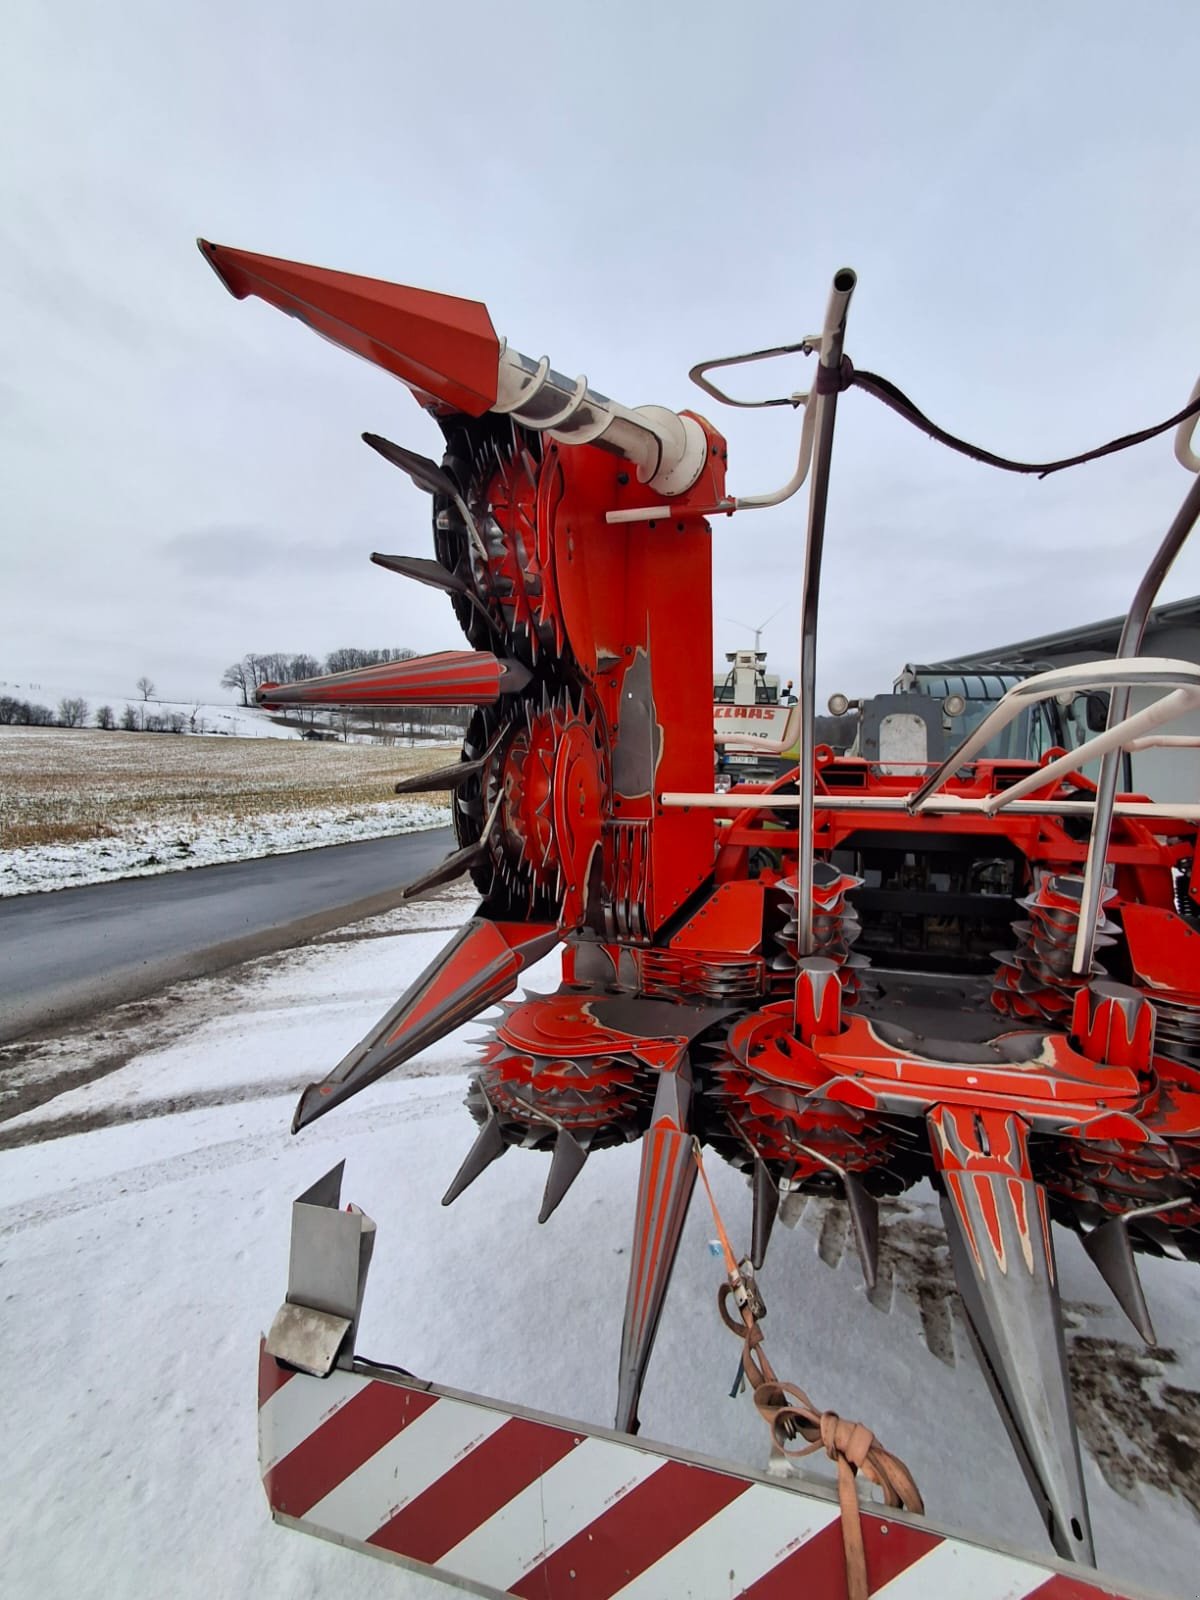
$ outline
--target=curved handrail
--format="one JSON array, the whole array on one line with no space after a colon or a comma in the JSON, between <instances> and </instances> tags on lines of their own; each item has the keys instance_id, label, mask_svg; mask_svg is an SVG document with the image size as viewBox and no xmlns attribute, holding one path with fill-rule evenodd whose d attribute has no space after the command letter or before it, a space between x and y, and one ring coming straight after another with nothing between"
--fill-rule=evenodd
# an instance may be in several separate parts
<instances>
[{"instance_id":1,"label":"curved handrail","mask_svg":"<svg viewBox=\"0 0 1200 1600\"><path fill-rule=\"evenodd\" d=\"M1150 612L1165 577L1200 516L1200 459L1191 447L1198 418L1194 416L1181 422L1175 437L1175 456L1182 466L1197 475L1140 582L1121 632L1116 654L1122 658L1135 657L1141 649ZM1096 930L1101 910L1103 866L1106 856L1119 773L1119 753L1115 751L1103 758L1097 780L1096 810L1093 817L1082 890L1078 930L1072 964L1077 974L1091 971ZM1128 688L1115 688L1108 710L1107 726L1113 728L1128 714L1130 700ZM1200 397L1200 378L1190 398Z\"/></svg>"},{"instance_id":2,"label":"curved handrail","mask_svg":"<svg viewBox=\"0 0 1200 1600\"><path fill-rule=\"evenodd\" d=\"M974 758L983 747L1024 710L1026 705L1064 693L1078 694L1097 687L1177 687L1200 683L1200 667L1196 663L1160 658L1113 659L1076 664L1033 675L1014 686L908 798L908 809L916 814L951 775ZM1086 751L1094 741L1080 748Z\"/></svg>"},{"instance_id":3,"label":"curved handrail","mask_svg":"<svg viewBox=\"0 0 1200 1600\"><path fill-rule=\"evenodd\" d=\"M992 816L1015 801L1076 771L1091 760L1110 751L1118 754L1134 745L1142 746L1142 735L1200 706L1200 688L1177 687L1139 712L1133 713L1083 745L1050 762L988 800L985 810ZM1098 794L1093 810L1101 803ZM1200 682L1200 668L1196 676Z\"/></svg>"},{"instance_id":4,"label":"curved handrail","mask_svg":"<svg viewBox=\"0 0 1200 1600\"><path fill-rule=\"evenodd\" d=\"M1185 469L1193 473L1200 473L1200 458L1193 446L1197 428L1200 424L1200 412L1182 421L1176 432L1174 451L1176 458ZM1200 398L1200 378L1198 378L1189 398L1189 404Z\"/></svg>"}]
</instances>

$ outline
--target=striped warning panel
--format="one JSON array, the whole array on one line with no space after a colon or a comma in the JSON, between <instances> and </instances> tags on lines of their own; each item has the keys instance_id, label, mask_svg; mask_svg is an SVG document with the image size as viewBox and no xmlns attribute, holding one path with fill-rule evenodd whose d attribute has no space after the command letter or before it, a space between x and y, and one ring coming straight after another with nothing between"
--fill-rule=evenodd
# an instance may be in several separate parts
<instances>
[{"instance_id":1,"label":"striped warning panel","mask_svg":"<svg viewBox=\"0 0 1200 1600\"><path fill-rule=\"evenodd\" d=\"M451 1394L374 1369L333 1373L324 1381L288 1371L260 1349L259 1436L262 1477L273 1514L300 1528L418 1568L477 1593L537 1600L730 1600L846 1600L846 1583L836 1502L794 1482L774 1482L721 1463L684 1459L626 1436L534 1417L492 1401ZM943 1533L920 1521L864 1511L863 1525L872 1595L898 1600L959 1595L975 1600L1113 1600L1134 1593L1049 1561L1011 1556Z\"/></svg>"}]
</instances>

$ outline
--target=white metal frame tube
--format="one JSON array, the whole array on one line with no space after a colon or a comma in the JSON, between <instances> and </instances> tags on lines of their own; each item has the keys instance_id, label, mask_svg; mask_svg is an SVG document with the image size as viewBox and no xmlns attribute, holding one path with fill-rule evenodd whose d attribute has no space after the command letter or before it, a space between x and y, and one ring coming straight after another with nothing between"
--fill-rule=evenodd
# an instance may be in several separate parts
<instances>
[{"instance_id":1,"label":"white metal frame tube","mask_svg":"<svg viewBox=\"0 0 1200 1600\"><path fill-rule=\"evenodd\" d=\"M1164 658L1112 659L1054 669L1030 677L1012 687L952 753L923 781L908 799L909 809L915 813L925 808L929 799L952 775L972 759L1029 704L1065 692L1075 694L1103 686L1186 688L1200 684L1200 668L1194 663ZM1080 764L1091 758L1085 753ZM1086 753L1090 745L1080 747Z\"/></svg>"},{"instance_id":2,"label":"white metal frame tube","mask_svg":"<svg viewBox=\"0 0 1200 1600\"><path fill-rule=\"evenodd\" d=\"M1140 711L1126 717L1080 747L1045 765L990 799L985 806L989 814L993 815L1029 794L1079 769L1097 756L1119 756L1122 751L1131 747L1131 742L1140 743L1141 736L1200 706L1200 689L1177 688ZM1092 813L1097 816L1102 805L1098 790ZM1128 699L1129 689L1122 691Z\"/></svg>"},{"instance_id":3,"label":"white metal frame tube","mask_svg":"<svg viewBox=\"0 0 1200 1600\"><path fill-rule=\"evenodd\" d=\"M658 803L665 808L742 812L797 810L801 801L798 794L739 796L734 790L719 794L703 791L665 791L658 796ZM856 811L908 812L908 803L905 796L858 794L817 794L813 801L815 811ZM1117 800L1115 814L1147 819L1200 821L1200 803L1184 803ZM1021 800L1013 802L1010 810L1019 815L1090 816L1095 808L1092 798ZM989 801L981 798L938 794L923 809L936 814L989 816Z\"/></svg>"}]
</instances>

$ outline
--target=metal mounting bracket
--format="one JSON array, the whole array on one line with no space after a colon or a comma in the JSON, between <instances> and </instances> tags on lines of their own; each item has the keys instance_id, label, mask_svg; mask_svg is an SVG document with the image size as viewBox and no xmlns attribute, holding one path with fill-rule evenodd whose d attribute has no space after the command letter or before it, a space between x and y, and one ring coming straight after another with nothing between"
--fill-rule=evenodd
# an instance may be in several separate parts
<instances>
[{"instance_id":1,"label":"metal mounting bracket","mask_svg":"<svg viewBox=\"0 0 1200 1600\"><path fill-rule=\"evenodd\" d=\"M326 1377L336 1365L348 1371L354 1360L354 1338L375 1238L375 1223L355 1206L339 1210L344 1161L335 1167L293 1203L288 1293L268 1332L265 1348L270 1355L316 1377Z\"/></svg>"}]
</instances>

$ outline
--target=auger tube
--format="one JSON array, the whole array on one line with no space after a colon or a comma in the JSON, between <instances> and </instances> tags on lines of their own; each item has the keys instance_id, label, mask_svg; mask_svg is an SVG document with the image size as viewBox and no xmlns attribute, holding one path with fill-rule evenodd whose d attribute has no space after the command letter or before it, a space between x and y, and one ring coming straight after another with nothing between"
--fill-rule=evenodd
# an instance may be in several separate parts
<instances>
[{"instance_id":1,"label":"auger tube","mask_svg":"<svg viewBox=\"0 0 1200 1600\"><path fill-rule=\"evenodd\" d=\"M627 407L591 389L584 375L573 381L552 369L546 356L537 362L502 343L498 362L497 397L491 411L510 415L524 428L547 433L551 438L570 445L595 444L629 461L636 467L639 483L671 497L686 492L699 476L707 458L707 438L697 421L660 406Z\"/></svg>"}]
</instances>

